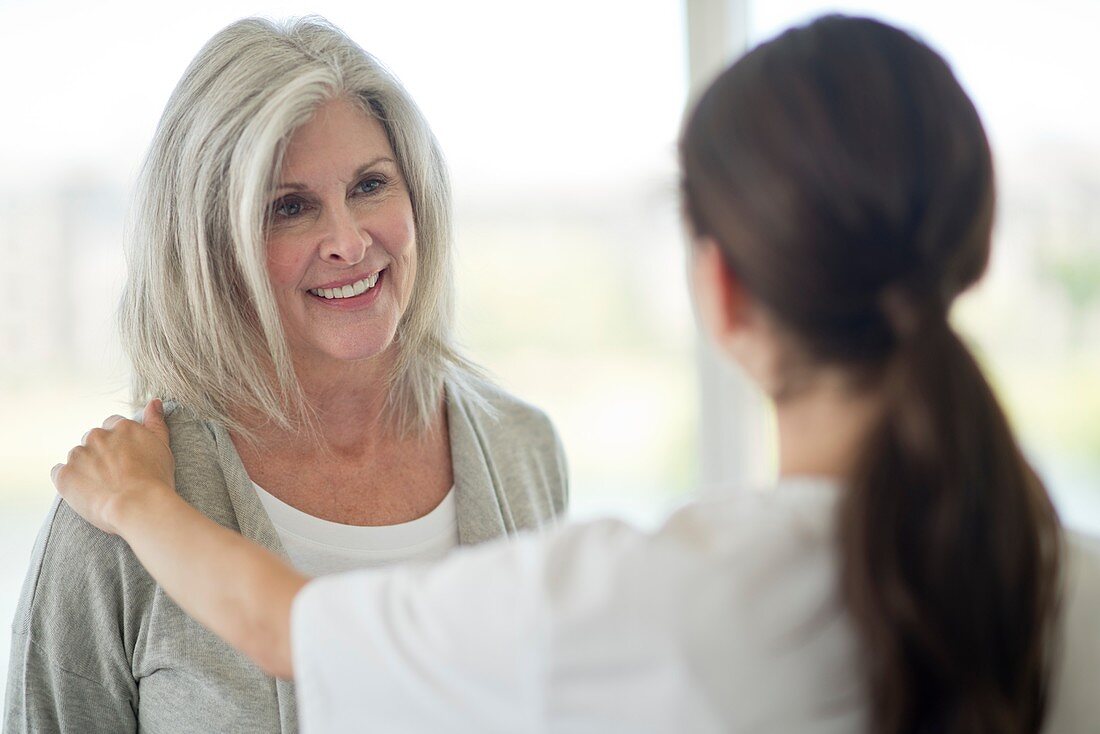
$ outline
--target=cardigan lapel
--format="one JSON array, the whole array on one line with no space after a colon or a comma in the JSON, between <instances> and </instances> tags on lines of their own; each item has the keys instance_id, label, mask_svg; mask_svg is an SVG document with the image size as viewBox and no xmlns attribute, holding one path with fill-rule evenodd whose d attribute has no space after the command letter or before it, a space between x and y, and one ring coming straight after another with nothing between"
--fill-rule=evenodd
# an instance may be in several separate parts
<instances>
[{"instance_id":1,"label":"cardigan lapel","mask_svg":"<svg viewBox=\"0 0 1100 734\"><path fill-rule=\"evenodd\" d=\"M289 557L267 513L262 506L228 433L220 424L211 423L217 448L218 460L224 475L226 486L237 520L241 534L274 552L289 562ZM276 678L275 687L282 732L297 732L296 702L293 682Z\"/></svg>"},{"instance_id":2,"label":"cardigan lapel","mask_svg":"<svg viewBox=\"0 0 1100 734\"><path fill-rule=\"evenodd\" d=\"M447 385L446 396L452 465L455 487L459 540L461 545L470 545L498 538L516 530L507 501L501 489L478 418L493 420L484 410L468 404L460 397L460 392Z\"/></svg>"},{"instance_id":3,"label":"cardigan lapel","mask_svg":"<svg viewBox=\"0 0 1100 734\"><path fill-rule=\"evenodd\" d=\"M226 486L237 520L241 534L289 560L278 534L263 507L248 475L227 431L219 424L211 422L218 453L218 460L224 475Z\"/></svg>"}]
</instances>

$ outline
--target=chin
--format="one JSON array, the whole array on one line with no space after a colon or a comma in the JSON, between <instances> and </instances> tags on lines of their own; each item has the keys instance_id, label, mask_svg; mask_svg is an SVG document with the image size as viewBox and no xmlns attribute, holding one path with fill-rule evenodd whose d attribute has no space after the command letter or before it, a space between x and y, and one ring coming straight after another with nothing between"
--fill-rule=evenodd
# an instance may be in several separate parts
<instances>
[{"instance_id":1,"label":"chin","mask_svg":"<svg viewBox=\"0 0 1100 734\"><path fill-rule=\"evenodd\" d=\"M291 340L290 346L295 363L303 367L309 365L321 369L344 365L369 362L393 351L397 326L396 319L391 323L379 323L380 319L368 324L358 324L356 328L334 328L330 325L325 328L313 330L308 336L303 335Z\"/></svg>"},{"instance_id":2,"label":"chin","mask_svg":"<svg viewBox=\"0 0 1100 734\"><path fill-rule=\"evenodd\" d=\"M391 350L394 344L394 331L388 332L390 333L327 344L320 351L333 360L341 362L356 362L373 360Z\"/></svg>"}]
</instances>

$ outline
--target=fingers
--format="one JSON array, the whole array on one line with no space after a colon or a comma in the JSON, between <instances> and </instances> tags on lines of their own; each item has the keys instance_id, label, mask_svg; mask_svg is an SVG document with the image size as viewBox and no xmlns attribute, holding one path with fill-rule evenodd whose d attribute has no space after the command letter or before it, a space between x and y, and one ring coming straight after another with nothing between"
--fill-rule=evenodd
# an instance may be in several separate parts
<instances>
[{"instance_id":1,"label":"fingers","mask_svg":"<svg viewBox=\"0 0 1100 734\"><path fill-rule=\"evenodd\" d=\"M83 456L87 455L88 449L85 445L81 444L69 450L63 463L56 464L51 470L51 478L56 487L61 478L61 474L67 469L79 464Z\"/></svg>"},{"instance_id":2,"label":"fingers","mask_svg":"<svg viewBox=\"0 0 1100 734\"><path fill-rule=\"evenodd\" d=\"M73 455L76 449L73 449L67 458L67 462L55 464L51 469L50 474L51 481L58 493L64 495L65 491L63 485L71 479L72 469Z\"/></svg>"},{"instance_id":3,"label":"fingers","mask_svg":"<svg viewBox=\"0 0 1100 734\"><path fill-rule=\"evenodd\" d=\"M163 403L158 399L153 399L145 407L143 411L143 424L149 429L167 446L169 445L169 430L164 419L163 412Z\"/></svg>"},{"instance_id":4,"label":"fingers","mask_svg":"<svg viewBox=\"0 0 1100 734\"><path fill-rule=\"evenodd\" d=\"M82 446L89 446L93 442L101 440L107 436L107 429L98 427L96 428L92 428L83 435L80 444Z\"/></svg>"},{"instance_id":5,"label":"fingers","mask_svg":"<svg viewBox=\"0 0 1100 734\"><path fill-rule=\"evenodd\" d=\"M102 424L102 428L93 428L83 434L80 444L84 445L88 445L89 440L93 438L97 432L108 431L113 429L121 423L125 422L129 419L117 414L113 414L105 419Z\"/></svg>"},{"instance_id":6,"label":"fingers","mask_svg":"<svg viewBox=\"0 0 1100 734\"><path fill-rule=\"evenodd\" d=\"M148 436L137 422L116 414L105 419L100 427L95 427L83 434L79 444L70 451L64 463L56 464L50 471L51 480L60 492L60 486L82 477L114 472L134 458L143 461L160 455L149 446ZM169 430L163 416L163 406L160 400L152 400L145 407L142 414L142 423L163 445L162 451L170 451ZM166 467L170 477L172 458L170 454L159 462Z\"/></svg>"}]
</instances>

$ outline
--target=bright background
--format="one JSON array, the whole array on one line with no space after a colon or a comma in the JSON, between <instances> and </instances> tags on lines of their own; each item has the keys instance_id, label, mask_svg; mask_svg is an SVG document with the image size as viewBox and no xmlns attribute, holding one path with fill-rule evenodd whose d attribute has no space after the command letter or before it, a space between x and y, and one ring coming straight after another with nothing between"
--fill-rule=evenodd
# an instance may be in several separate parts
<instances>
[{"instance_id":1,"label":"bright background","mask_svg":"<svg viewBox=\"0 0 1100 734\"><path fill-rule=\"evenodd\" d=\"M47 472L90 426L125 408L127 374L114 336L113 311L121 285L123 221L132 180L170 90L202 43L228 22L255 13L279 18L308 11L326 16L390 66L422 106L450 159L456 195L460 335L469 352L511 390L548 411L562 435L570 459L575 516L611 512L648 522L700 481L723 479L699 472L727 442L727 427L699 413L735 415L739 435L754 439L757 469L740 477L766 477L772 463L767 424L748 396L700 394L695 339L686 297L676 200L675 137L688 92L685 8L679 0L644 2L595 0L362 3L196 0L183 6L155 3L0 0L0 68L6 69L0 131L0 535L0 619L11 619L35 534L53 495ZM1100 52L1091 35L1100 25L1100 4L1089 0L1042 2L872 2L831 4L790 0L728 1L735 33L755 41L828 9L870 13L919 33L949 58L983 114L997 157L1001 195L995 259L989 277L959 308L956 320L978 349L1026 445L1071 525L1100 531L1100 101L1094 92ZM8 639L0 634L0 667L5 667Z\"/></svg>"}]
</instances>

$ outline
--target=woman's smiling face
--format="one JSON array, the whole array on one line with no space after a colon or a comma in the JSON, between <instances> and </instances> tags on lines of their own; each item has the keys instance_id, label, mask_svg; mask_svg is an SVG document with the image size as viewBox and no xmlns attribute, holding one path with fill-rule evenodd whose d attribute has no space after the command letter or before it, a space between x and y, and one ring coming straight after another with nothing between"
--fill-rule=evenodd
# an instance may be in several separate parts
<instances>
[{"instance_id":1,"label":"woman's smiling face","mask_svg":"<svg viewBox=\"0 0 1100 734\"><path fill-rule=\"evenodd\" d=\"M291 135L277 182L266 232L267 268L290 350L297 364L368 359L383 353L393 342L396 328L408 304L416 277L416 236L412 204L401 170L382 124L351 102L339 97L322 104L311 119Z\"/></svg>"}]
</instances>

